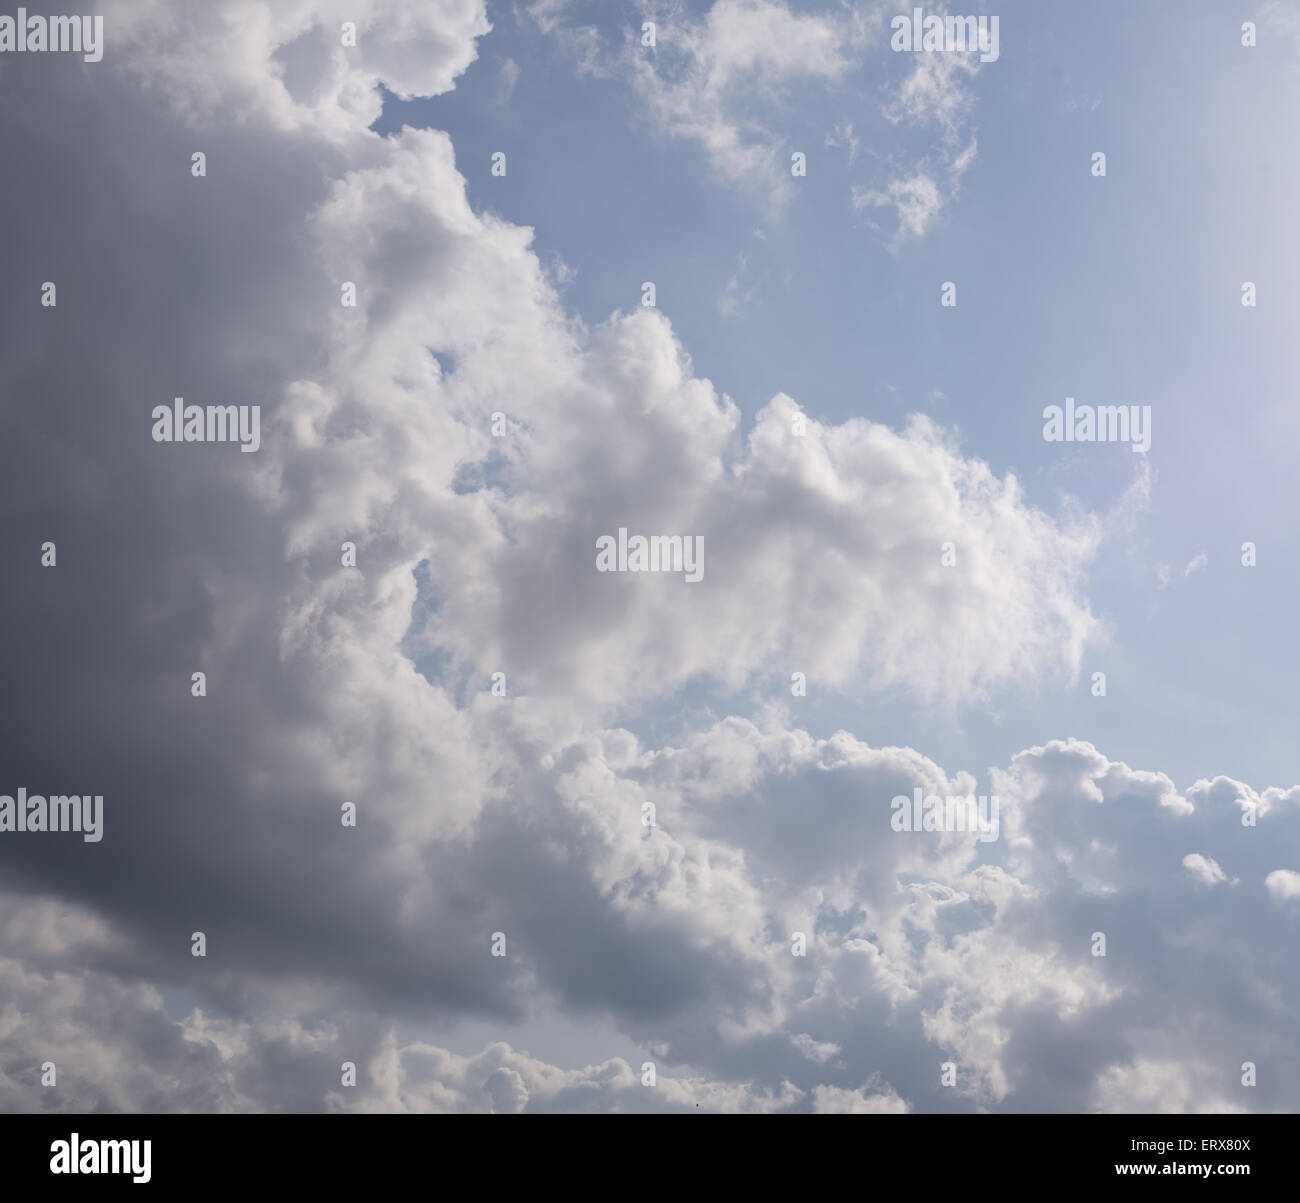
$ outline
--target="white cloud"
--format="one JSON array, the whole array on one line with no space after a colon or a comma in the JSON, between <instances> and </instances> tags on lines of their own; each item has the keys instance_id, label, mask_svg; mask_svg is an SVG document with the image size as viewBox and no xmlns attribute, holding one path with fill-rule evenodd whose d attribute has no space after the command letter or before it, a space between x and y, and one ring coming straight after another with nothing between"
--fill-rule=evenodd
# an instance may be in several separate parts
<instances>
[{"instance_id":1,"label":"white cloud","mask_svg":"<svg viewBox=\"0 0 1300 1203\"><path fill-rule=\"evenodd\" d=\"M1278 869L1269 873L1265 879L1265 884L1269 894L1275 903L1282 905L1300 900L1300 872L1287 869Z\"/></svg>"},{"instance_id":2,"label":"white cloud","mask_svg":"<svg viewBox=\"0 0 1300 1203\"><path fill-rule=\"evenodd\" d=\"M852 198L855 209L893 207L897 220L895 244L924 235L947 203L959 193L962 178L976 160L978 142L970 121L975 99L970 86L982 67L978 52L920 52L900 56L911 66L901 83L883 104L884 117L896 126L923 132L933 129L937 139L920 155L914 155L884 186L854 185Z\"/></svg>"},{"instance_id":3,"label":"white cloud","mask_svg":"<svg viewBox=\"0 0 1300 1203\"><path fill-rule=\"evenodd\" d=\"M871 207L893 206L897 213L900 234L906 237L918 237L924 234L942 208L943 200L938 185L929 176L919 172L907 178L891 180L885 190L854 186L852 193L853 206L859 210Z\"/></svg>"},{"instance_id":4,"label":"white cloud","mask_svg":"<svg viewBox=\"0 0 1300 1203\"><path fill-rule=\"evenodd\" d=\"M1197 853L1192 853L1185 856L1182 861L1183 867L1187 869L1198 882L1206 886L1212 886L1230 881L1216 860ZM1233 878L1230 884L1236 884L1237 879Z\"/></svg>"},{"instance_id":5,"label":"white cloud","mask_svg":"<svg viewBox=\"0 0 1300 1203\"><path fill-rule=\"evenodd\" d=\"M1060 526L1026 503L1018 483L962 456L944 432L918 416L900 433L864 420L791 431L797 405L783 394L772 399L743 439L737 406L699 377L665 319L647 309L588 330L569 324L523 230L470 212L446 135L410 129L384 143L376 165L348 173L309 222L329 276L356 280L366 304L355 314L340 309L328 367L290 387L289 423L263 456L298 555L342 528L371 546L355 621L371 626L382 598L388 625L411 622L412 570L426 559L443 586L439 609L415 633L476 679L506 668L518 690L624 705L708 676L737 689L757 679L788 681L794 667L829 685L863 671L878 684L908 684L927 697L966 698L1047 672L1073 673L1096 622L1078 595L1098 538L1095 525ZM594 573L595 540L620 528L703 537L706 571L702 582ZM454 477L500 455L505 487L453 493ZM518 425L511 439L490 439L490 414L500 409ZM452 355L458 370L443 381L426 347ZM956 566L942 564L943 544L955 544ZM433 543L428 532L442 528L460 535Z\"/></svg>"},{"instance_id":6,"label":"white cloud","mask_svg":"<svg viewBox=\"0 0 1300 1203\"><path fill-rule=\"evenodd\" d=\"M908 54L904 60L912 66L898 89L885 106L885 116L893 123L931 124L937 127L944 142L955 148L959 143L974 102L968 84L981 68L978 52L930 52Z\"/></svg>"},{"instance_id":7,"label":"white cloud","mask_svg":"<svg viewBox=\"0 0 1300 1203\"><path fill-rule=\"evenodd\" d=\"M670 136L696 142L725 181L750 191L763 192L773 212L779 212L792 193L786 140L753 112L754 100L778 107L792 85L809 81L832 82L842 78L852 65L852 53L864 43L863 31L853 19L838 12L803 15L774 0L718 0L699 21L677 8L662 16L647 10L647 18L657 17L657 46L651 50L635 42L624 55L623 64L655 123Z\"/></svg>"},{"instance_id":8,"label":"white cloud","mask_svg":"<svg viewBox=\"0 0 1300 1203\"><path fill-rule=\"evenodd\" d=\"M641 16L656 23L656 46L642 46L637 29L617 53L603 48L595 28L567 26L560 8L545 2L536 16L543 31L571 44L585 71L605 77L628 77L657 128L671 137L696 143L724 183L761 198L769 216L779 217L794 196L789 157L797 147L782 133L792 89L818 83L844 104L846 115L861 103L861 89L849 89L849 80L866 69L865 50L887 44L884 7L843 6L818 13L800 12L778 0L716 0L702 17L689 16L681 6L644 5ZM924 53L886 56L889 67L904 66L901 80L883 86L882 118L900 130L897 146L872 148L883 178L851 185L851 201L855 209L893 208L898 222L894 243L925 234L944 205L959 192L961 179L976 159L977 143L970 119L975 100L969 84L980 69L979 53ZM846 116L822 139L825 149L847 145L850 165L857 161L861 137Z\"/></svg>"},{"instance_id":9,"label":"white cloud","mask_svg":"<svg viewBox=\"0 0 1300 1203\"><path fill-rule=\"evenodd\" d=\"M792 1037L792 1042L801 1053L810 1060L820 1064L825 1063L841 1052L840 1046L830 1042L817 1042L805 1032Z\"/></svg>"},{"instance_id":10,"label":"white cloud","mask_svg":"<svg viewBox=\"0 0 1300 1203\"><path fill-rule=\"evenodd\" d=\"M826 1086L817 1086L813 1092L813 1109L818 1114L906 1114L909 1109L905 1101L892 1091L870 1091L868 1087L851 1090Z\"/></svg>"},{"instance_id":11,"label":"white cloud","mask_svg":"<svg viewBox=\"0 0 1300 1203\"><path fill-rule=\"evenodd\" d=\"M233 121L340 138L372 123L382 110L378 82L402 97L446 93L476 56L476 39L489 31L483 0L438 0L437 4L411 5L401 0L279 0L274 4L177 4L167 0L133 0L114 9L110 68L128 71L143 85L158 90L173 109L201 128ZM344 46L342 28L345 21L357 24L356 46Z\"/></svg>"},{"instance_id":12,"label":"white cloud","mask_svg":"<svg viewBox=\"0 0 1300 1203\"><path fill-rule=\"evenodd\" d=\"M1243 1104L1228 1097L1222 1084L1225 1075L1213 1067L1193 1062L1184 1055L1176 1059L1161 1060L1143 1058L1132 1064L1112 1066L1105 1071L1098 1085L1098 1110L1109 1113L1164 1114L1233 1114L1249 1110Z\"/></svg>"}]
</instances>

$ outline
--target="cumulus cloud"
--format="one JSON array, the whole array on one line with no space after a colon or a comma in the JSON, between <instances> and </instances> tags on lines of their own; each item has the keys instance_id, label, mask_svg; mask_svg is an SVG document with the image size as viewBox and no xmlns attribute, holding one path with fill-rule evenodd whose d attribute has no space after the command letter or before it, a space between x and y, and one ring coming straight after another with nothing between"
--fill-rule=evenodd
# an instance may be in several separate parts
<instances>
[{"instance_id":1,"label":"cumulus cloud","mask_svg":"<svg viewBox=\"0 0 1300 1203\"><path fill-rule=\"evenodd\" d=\"M866 1087L855 1090L847 1090L833 1087L819 1086L813 1092L813 1110L819 1114L905 1114L908 1110L907 1104L891 1091L879 1092L869 1092Z\"/></svg>"},{"instance_id":2,"label":"cumulus cloud","mask_svg":"<svg viewBox=\"0 0 1300 1203\"><path fill-rule=\"evenodd\" d=\"M1278 869L1269 873L1265 879L1265 884L1271 898L1281 906L1300 899L1300 873L1287 869Z\"/></svg>"},{"instance_id":3,"label":"cumulus cloud","mask_svg":"<svg viewBox=\"0 0 1300 1203\"><path fill-rule=\"evenodd\" d=\"M448 135L429 129L374 135L378 81L405 95L449 89L488 29L481 6L453 1L428 7L168 5L123 6L121 54L101 71L54 79L20 62L43 135L1 130L31 185L0 196L11 229L86 225L103 235L94 262L58 238L13 248L16 277L61 280L57 312L0 296L15 345L63 348L37 380L20 356L0 362L12 471L0 476L3 503L61 546L56 572L23 567L3 662L21 778L105 794L103 845L0 845L10 898L0 910L0 1100L14 1110L892 1110L1103 1108L1164 1093L1188 1106L1295 1105L1295 1055L1282 1037L1295 971L1268 951L1286 930L1290 874L1300 787L1261 790L1222 776L1180 791L1164 772L1131 768L1079 739L1037 744L999 768L942 766L918 749L808 732L788 707L792 671L828 687L864 680L951 705L1074 675L1096 623L1083 592L1100 525L1056 522L932 421L823 423L779 392L748 423L657 313L615 314L591 327L567 314L524 229L471 207ZM655 1086L625 1057L557 1067L500 1040L457 1053L414 1029L467 1016L506 1027L545 1012L607 1019L658 1064ZM773 5L722 5L701 33L699 89L719 95L770 52L739 15L804 42L809 61L836 62L840 46ZM181 393L195 402L263 402L265 443L257 457L149 442L150 408ZM595 538L620 527L704 536L704 581L594 572ZM1002 803L1003 841L890 828L895 795L981 793L979 771ZM701 685L751 695L750 712L684 719L675 735L629 731L649 708ZM1235 891L1193 891L1179 867L1189 845L1248 884ZM1233 1094L1245 1035L1272 1071L1253 1099ZM363 21L365 53L339 53L334 19ZM88 629L104 633L49 671L49 649ZM208 177L187 174L196 130L212 141ZM45 1059L60 1064L57 1092L38 1085ZM194 669L209 673L208 697L188 696ZM74 169L58 148L75 136L85 153ZM340 282L357 284L357 309L338 305ZM97 180L93 214L83 208L85 171ZM957 1087L940 1084L938 1063L958 1064ZM206 932L208 957L190 957L193 931Z\"/></svg>"},{"instance_id":4,"label":"cumulus cloud","mask_svg":"<svg viewBox=\"0 0 1300 1203\"><path fill-rule=\"evenodd\" d=\"M829 1042L817 1042L805 1033L801 1033L793 1038L794 1045L809 1059L819 1063L823 1063L831 1059L841 1051L839 1046Z\"/></svg>"},{"instance_id":5,"label":"cumulus cloud","mask_svg":"<svg viewBox=\"0 0 1300 1203\"><path fill-rule=\"evenodd\" d=\"M168 1015L160 992L150 984L64 961L65 953L84 957L109 936L100 920L77 908L23 899L23 922L9 921L5 944L20 956L0 958L0 1106L7 1111L395 1112L462 1113L673 1111L758 1112L790 1108L802 1093L788 1084L773 1092L657 1071L652 1059L634 1067L620 1057L577 1069L562 1069L494 1041L470 1056L424 1042L401 1043L391 1026L369 1015L337 1011L323 1017L306 995L296 998L297 1013L286 1013L286 1003L255 1018L216 1015L196 1009L178 1019ZM52 1070L53 1084L41 1082Z\"/></svg>"},{"instance_id":6,"label":"cumulus cloud","mask_svg":"<svg viewBox=\"0 0 1300 1203\"><path fill-rule=\"evenodd\" d=\"M1206 886L1212 886L1228 882L1228 878L1216 861L1196 853L1191 853L1184 857L1182 863L1197 881ZM1236 884L1236 879L1232 879L1232 884Z\"/></svg>"},{"instance_id":7,"label":"cumulus cloud","mask_svg":"<svg viewBox=\"0 0 1300 1203\"><path fill-rule=\"evenodd\" d=\"M376 120L383 104L377 83L402 97L446 93L477 55L476 40L490 30L482 0L441 0L435 5L411 5L401 0L372 0L359 6L347 0L291 0L266 5L174 4L161 0L134 0L113 10L114 48L109 67L129 74L137 83L163 99L197 128L212 129L218 121L264 125L282 130L342 137ZM345 22L357 28L345 43Z\"/></svg>"},{"instance_id":8,"label":"cumulus cloud","mask_svg":"<svg viewBox=\"0 0 1300 1203\"><path fill-rule=\"evenodd\" d=\"M1110 1067L1103 1076L1098 1088L1098 1109L1105 1112L1155 1114L1233 1114L1248 1110L1243 1104L1228 1097L1221 1074L1216 1074L1211 1068L1190 1062L1184 1057L1166 1060L1142 1059L1130 1065Z\"/></svg>"}]
</instances>

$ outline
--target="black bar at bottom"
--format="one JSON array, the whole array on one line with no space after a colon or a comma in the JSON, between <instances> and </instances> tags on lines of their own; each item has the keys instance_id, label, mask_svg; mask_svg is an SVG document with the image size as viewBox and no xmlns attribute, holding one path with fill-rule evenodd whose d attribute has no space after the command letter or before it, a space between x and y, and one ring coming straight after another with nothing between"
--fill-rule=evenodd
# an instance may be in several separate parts
<instances>
[{"instance_id":1,"label":"black bar at bottom","mask_svg":"<svg viewBox=\"0 0 1300 1203\"><path fill-rule=\"evenodd\" d=\"M22 1188L99 1190L110 1185L165 1192L194 1187L327 1187L331 1198L348 1189L402 1188L404 1180L423 1190L455 1192L513 1184L568 1192L578 1184L602 1193L643 1185L667 1191L755 1183L773 1194L786 1183L803 1192L826 1188L845 1174L864 1191L984 1184L1000 1192L1054 1194L1062 1187L1137 1183L1140 1190L1171 1184L1213 1195L1294 1186L1300 1121L1289 1115L905 1115L901 1116L569 1115L121 1115L0 1116L0 1182L8 1199L28 1198Z\"/></svg>"}]
</instances>

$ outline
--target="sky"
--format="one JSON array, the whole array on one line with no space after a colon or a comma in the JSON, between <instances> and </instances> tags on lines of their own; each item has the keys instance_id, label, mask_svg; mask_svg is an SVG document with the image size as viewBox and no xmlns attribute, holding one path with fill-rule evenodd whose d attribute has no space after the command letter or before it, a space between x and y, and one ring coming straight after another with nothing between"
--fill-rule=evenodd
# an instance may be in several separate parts
<instances>
[{"instance_id":1,"label":"sky","mask_svg":"<svg viewBox=\"0 0 1300 1203\"><path fill-rule=\"evenodd\" d=\"M894 4L727 0L689 4L360 0L128 0L104 13L102 56L0 52L0 141L6 163L0 466L9 572L0 673L8 685L0 808L0 1105L11 1111L1294 1111L1300 1103L1295 942L1300 912L1300 774L1296 762L1296 405L1300 158L1286 120L1300 98L1300 7L1292 3L1010 4L922 11L997 19L997 53L893 49ZM19 792L103 796L103 836L6 829L4 799ZM156 406L258 406L259 446L158 440ZM599 540L618 533L701 540L703 575L601 570ZM1151 442L1047 440L1045 410L1067 401L1144 413ZM895 830L896 798L993 797L998 831Z\"/></svg>"}]
</instances>

